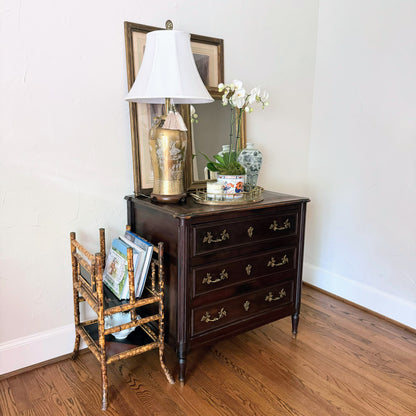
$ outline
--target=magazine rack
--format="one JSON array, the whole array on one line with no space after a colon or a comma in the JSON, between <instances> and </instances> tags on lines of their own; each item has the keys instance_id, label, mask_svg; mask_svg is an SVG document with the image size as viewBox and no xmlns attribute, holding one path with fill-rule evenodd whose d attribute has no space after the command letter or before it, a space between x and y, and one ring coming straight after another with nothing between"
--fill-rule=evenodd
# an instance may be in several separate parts
<instances>
[{"instance_id":1,"label":"magazine rack","mask_svg":"<svg viewBox=\"0 0 416 416\"><path fill-rule=\"evenodd\" d=\"M153 255L146 286L140 299L135 297L134 284L133 253L130 247L127 252L128 264L129 292L130 296L128 301L119 301L106 287L103 283L103 273L106 256L105 249L105 230L100 228L100 252L93 255L84 248L77 240L74 232L70 232L73 284L74 312L75 328L76 332L74 352L72 358L76 358L79 351L81 337L100 363L102 382L102 409L107 410L107 365L118 360L131 357L153 349L159 348L159 358L162 369L170 383L175 383L164 362L164 316L163 293L164 289L163 268L163 261L164 247L162 242L153 247ZM121 312L129 312L131 322L111 327L105 322L105 318ZM97 319L81 322L80 317L80 303L86 301L97 315ZM119 340L110 335L131 328L135 330L125 339ZM156 308L149 308L153 303Z\"/></svg>"}]
</instances>

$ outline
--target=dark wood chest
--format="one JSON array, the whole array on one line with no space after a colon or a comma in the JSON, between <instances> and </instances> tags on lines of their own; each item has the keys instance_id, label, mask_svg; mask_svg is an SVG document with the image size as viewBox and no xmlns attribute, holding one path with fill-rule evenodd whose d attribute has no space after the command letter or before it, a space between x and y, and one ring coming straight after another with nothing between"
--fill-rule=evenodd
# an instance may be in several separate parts
<instances>
[{"instance_id":1,"label":"dark wood chest","mask_svg":"<svg viewBox=\"0 0 416 416\"><path fill-rule=\"evenodd\" d=\"M222 338L246 331L287 316L292 316L292 331L296 335L299 316L301 287L306 205L309 200L305 198L265 191L263 201L251 204L230 206L210 206L198 204L188 197L186 203L174 205L151 203L148 198L126 197L128 206L128 222L132 230L155 244L160 240L166 244L166 340L178 353L180 368L179 378L183 381L185 376L186 353L195 347L214 342Z\"/></svg>"}]
</instances>

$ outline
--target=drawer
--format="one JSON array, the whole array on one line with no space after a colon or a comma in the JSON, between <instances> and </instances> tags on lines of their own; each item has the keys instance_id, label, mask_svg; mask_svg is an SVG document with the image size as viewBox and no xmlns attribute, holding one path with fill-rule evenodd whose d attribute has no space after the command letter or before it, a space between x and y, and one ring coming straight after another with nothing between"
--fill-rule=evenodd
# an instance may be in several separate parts
<instances>
[{"instance_id":1,"label":"drawer","mask_svg":"<svg viewBox=\"0 0 416 416\"><path fill-rule=\"evenodd\" d=\"M226 261L215 263L192 269L192 293L193 297L205 294L220 289L240 284L242 282L261 278L270 275L277 281L286 280L293 275L295 269L297 252L296 247L289 247L291 248L279 249L247 257L234 259L231 261Z\"/></svg>"},{"instance_id":2,"label":"drawer","mask_svg":"<svg viewBox=\"0 0 416 416\"><path fill-rule=\"evenodd\" d=\"M261 210L256 216L233 220L213 222L192 225L191 237L192 239L192 256L195 256L214 253L229 248L252 244L261 241L276 239L296 235L298 231L298 212L293 210L287 212L272 214L262 217Z\"/></svg>"},{"instance_id":3,"label":"drawer","mask_svg":"<svg viewBox=\"0 0 416 416\"><path fill-rule=\"evenodd\" d=\"M293 281L289 281L283 283L264 288L257 291L251 292L232 298L227 299L199 307L192 310L191 337L207 332L213 331L236 322L255 317L257 315L267 313L293 302Z\"/></svg>"}]
</instances>

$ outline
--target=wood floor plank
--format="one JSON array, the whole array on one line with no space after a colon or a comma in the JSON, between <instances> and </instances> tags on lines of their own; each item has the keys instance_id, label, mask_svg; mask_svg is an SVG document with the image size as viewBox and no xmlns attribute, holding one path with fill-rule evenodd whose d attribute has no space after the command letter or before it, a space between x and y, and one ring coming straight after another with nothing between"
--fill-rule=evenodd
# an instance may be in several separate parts
<instances>
[{"instance_id":1,"label":"wood floor plank","mask_svg":"<svg viewBox=\"0 0 416 416\"><path fill-rule=\"evenodd\" d=\"M137 360L126 360L116 363L109 368L111 375L111 381L115 378L119 380L116 386L121 395L125 398L129 397L133 394L135 401L139 400L141 412L145 415L150 415L154 413L159 414L163 414L163 409L169 408L172 416L181 415L182 411L178 408L177 404L173 401L168 396L160 394L157 401L154 400L154 391L161 391L160 382L156 380L161 376L160 372L154 371L146 364L139 372L132 364L139 361ZM145 363L151 357L154 361L158 361L156 351L151 351L138 357ZM164 385L168 381L164 379Z\"/></svg>"},{"instance_id":2,"label":"wood floor plank","mask_svg":"<svg viewBox=\"0 0 416 416\"><path fill-rule=\"evenodd\" d=\"M260 402L265 402L263 405L267 404L268 406L272 407L274 412L278 414L282 413L286 415L301 415L302 413L296 409L296 405L291 404L275 383L269 383L263 372L261 370L257 371L257 365L253 368L247 367L246 363L243 359L241 363L236 360L234 354L229 354L220 347L213 347L212 351L218 361L219 361L229 369L228 376L232 384L235 379L235 375L246 384L257 391L260 398ZM248 413L252 415L257 413Z\"/></svg>"},{"instance_id":3,"label":"wood floor plank","mask_svg":"<svg viewBox=\"0 0 416 416\"><path fill-rule=\"evenodd\" d=\"M311 345L313 349L334 357L343 358L343 365L351 371L355 371L363 374L361 376L368 377L382 386L383 384L391 388L395 385L394 380L396 378L400 385L400 390L413 395L416 386L414 377L412 377L413 370L406 366L402 366L401 362L390 360L390 354L386 355L384 361L377 351L382 346L370 348L370 344L366 343L360 345L346 336L342 331L335 328L330 324L327 324L329 331L322 330L316 331L317 324L309 319L308 314L304 312L303 321L303 327L305 330L300 338L304 342ZM317 337L319 332L320 342L313 342L313 339ZM415 357L414 351L408 355Z\"/></svg>"},{"instance_id":4,"label":"wood floor plank","mask_svg":"<svg viewBox=\"0 0 416 416\"><path fill-rule=\"evenodd\" d=\"M18 415L18 411L15 400L11 391L10 386L8 380L2 380L0 383L0 416L13 416Z\"/></svg>"},{"instance_id":5,"label":"wood floor plank","mask_svg":"<svg viewBox=\"0 0 416 416\"><path fill-rule=\"evenodd\" d=\"M385 414L382 409L384 399L383 390L380 391L379 384L375 390L374 385L359 373L337 362L337 358L323 348L322 351L314 352L312 348L302 346L300 341L296 339L296 348L294 352L299 358L296 369L289 369L289 373L293 372L298 380L299 389L302 383L306 384L303 389L308 388L316 398L319 398L319 402L323 403L325 399L335 407L330 409L329 414L342 414L341 408L348 414L367 414L375 408L382 407L378 410L378 414ZM291 352L284 349L286 348L280 348L281 360L290 359ZM391 403L394 408L400 407L397 404ZM246 349L250 344L245 340ZM272 368L276 366L272 358ZM395 411L389 414L396 414ZM359 384L356 379L360 380Z\"/></svg>"},{"instance_id":6,"label":"wood floor plank","mask_svg":"<svg viewBox=\"0 0 416 416\"><path fill-rule=\"evenodd\" d=\"M343 415L346 414L333 403L335 398L331 390L326 390L326 397L321 397L322 384L321 380L317 378L314 372L305 375L305 368L300 361L293 363L293 360L286 360L280 355L275 361L266 350L256 344L252 345L250 340L244 337L244 340L237 338L233 340L232 354L236 364L241 367L245 366L246 371L256 375L257 378L263 376L263 385L271 386L276 395L289 406L298 412L303 415L315 415L319 413L321 416ZM256 356L259 361L251 360L247 360L247 352L251 357ZM301 391L303 394L293 395L294 391ZM294 351L291 347L289 351Z\"/></svg>"},{"instance_id":7,"label":"wood floor plank","mask_svg":"<svg viewBox=\"0 0 416 416\"><path fill-rule=\"evenodd\" d=\"M306 286L303 290L302 303L305 305L313 306L315 309L328 314L328 316L336 316L344 324L351 322L358 324L363 331L367 331L374 335L379 334L384 335L388 334L399 341L401 338L408 343L412 343L416 348L416 341L415 332L406 331L401 327L381 318L361 310L347 303L340 301L311 288Z\"/></svg>"},{"instance_id":8,"label":"wood floor plank","mask_svg":"<svg viewBox=\"0 0 416 416\"><path fill-rule=\"evenodd\" d=\"M184 415L191 414L196 416L203 415L206 408L206 403L193 388L191 383L187 383L184 385L178 381L176 376L176 383L173 385L166 383L166 379L160 367L159 360L150 360L149 365L154 373L159 375L158 378L160 388L164 395L168 396L173 402L177 403L178 407L178 414ZM174 360L169 360L168 368L172 368L172 373L175 374L175 366L172 364ZM202 356L198 353L205 355L205 349L201 349L197 351L198 357ZM212 416L218 416L222 415L214 410ZM191 361L191 367L193 364L191 359ZM187 408L187 411L183 410Z\"/></svg>"},{"instance_id":9,"label":"wood floor plank","mask_svg":"<svg viewBox=\"0 0 416 416\"><path fill-rule=\"evenodd\" d=\"M203 399L210 408L215 409L220 415L227 416L233 416L236 414L233 410L233 399L228 393L224 391L218 392L218 387L213 379L204 372L198 370L198 376L190 378L187 382L192 389L196 391L198 395Z\"/></svg>"},{"instance_id":10,"label":"wood floor plank","mask_svg":"<svg viewBox=\"0 0 416 416\"><path fill-rule=\"evenodd\" d=\"M275 409L267 400L264 400L264 396L257 388L260 382L251 378L250 382L247 382L247 378L241 372L235 373L238 377L230 377L230 369L226 366L218 366L215 355L212 350L204 361L200 363L199 370L204 378L209 378L215 387L213 394L225 393L232 400L228 405L234 413L265 415L272 414ZM213 366L217 366L218 370L214 372L212 370Z\"/></svg>"},{"instance_id":11,"label":"wood floor plank","mask_svg":"<svg viewBox=\"0 0 416 416\"><path fill-rule=\"evenodd\" d=\"M21 378L27 379L27 375L26 377L19 378L19 379L15 377L8 380L10 389L12 391L18 413L21 413L29 410L33 407L32 402L29 395L30 393Z\"/></svg>"},{"instance_id":12,"label":"wood floor plank","mask_svg":"<svg viewBox=\"0 0 416 416\"><path fill-rule=\"evenodd\" d=\"M157 351L153 351L108 365L108 411L101 411L101 380L99 363L90 352L83 353L74 361L66 359L0 381L0 416L120 416L309 416L416 416L416 334L311 288L303 287L302 306L297 338L293 339L291 333L291 319L287 318L193 351L188 355L186 383L169 384L161 370ZM177 379L178 369L175 352L166 348L166 363Z\"/></svg>"},{"instance_id":13,"label":"wood floor plank","mask_svg":"<svg viewBox=\"0 0 416 416\"><path fill-rule=\"evenodd\" d=\"M297 341L300 349L298 353L301 360L309 356L312 366L315 361L321 364L315 368L315 372L325 371L330 372L332 378L336 377L333 381L341 386L343 382L348 381L350 388L357 390L357 396L364 395L367 400L372 399L376 406L380 401L389 400L397 395L401 397L401 403L398 404L393 401L392 406L397 409L397 414L400 414L400 406L405 406L403 415L409 413L411 408L411 398L415 391L414 387L407 388L408 396L402 389L407 385L398 380L395 380L383 366L368 365L360 356L351 355L340 348L334 348L326 338L312 344L309 340L307 328L306 327L302 334ZM367 394L369 391L374 391L373 396ZM396 414L394 409L391 414ZM401 388L395 387L400 385Z\"/></svg>"},{"instance_id":14,"label":"wood floor plank","mask_svg":"<svg viewBox=\"0 0 416 416\"><path fill-rule=\"evenodd\" d=\"M83 409L88 409L87 415L90 416L103 415L101 408L102 404L101 373L99 364L95 357L90 352L82 355L75 361L71 361L72 366L75 367L81 364L82 372L81 372L83 379L82 383L77 383L75 378L72 391L76 392L76 397ZM110 400L106 415L117 416L119 415L117 408L112 406L112 402ZM108 394L109 399L115 396L113 383L109 383ZM86 379L85 374L89 371L88 377ZM66 373L65 375L67 376L72 373ZM69 378L67 378L67 383L69 384Z\"/></svg>"},{"instance_id":15,"label":"wood floor plank","mask_svg":"<svg viewBox=\"0 0 416 416\"><path fill-rule=\"evenodd\" d=\"M202 416L206 415L206 408L207 404L205 399L199 394L198 387L195 387L193 383L193 374L198 371L200 364L210 352L208 348L200 348L189 355L188 365L187 381L184 385L178 381L173 385L167 384L162 378L161 386L163 393L170 396L173 401L177 402L183 412L184 416L190 415L195 416ZM167 361L169 368L172 368L172 373L177 375L177 368L175 369L174 361L173 358L177 356L170 351L167 352L171 352L171 359ZM154 371L161 372L160 366L158 361L152 360L150 365ZM222 413L218 409L212 407L210 416L222 416Z\"/></svg>"}]
</instances>

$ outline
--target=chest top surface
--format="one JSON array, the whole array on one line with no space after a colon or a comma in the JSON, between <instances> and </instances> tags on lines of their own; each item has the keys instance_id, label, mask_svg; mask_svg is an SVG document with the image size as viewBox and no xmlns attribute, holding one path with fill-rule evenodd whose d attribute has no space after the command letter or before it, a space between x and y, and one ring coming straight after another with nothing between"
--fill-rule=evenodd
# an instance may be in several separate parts
<instances>
[{"instance_id":1,"label":"chest top surface","mask_svg":"<svg viewBox=\"0 0 416 416\"><path fill-rule=\"evenodd\" d=\"M264 199L260 202L237 205L205 205L196 203L189 195L185 203L179 204L161 204L151 202L149 197L141 197L127 196L126 199L132 202L136 205L150 207L156 211L159 211L176 218L189 218L203 216L209 216L213 214L230 213L240 212L242 215L245 211L278 206L283 206L309 202L309 198L268 191L264 191L263 195Z\"/></svg>"}]
</instances>

